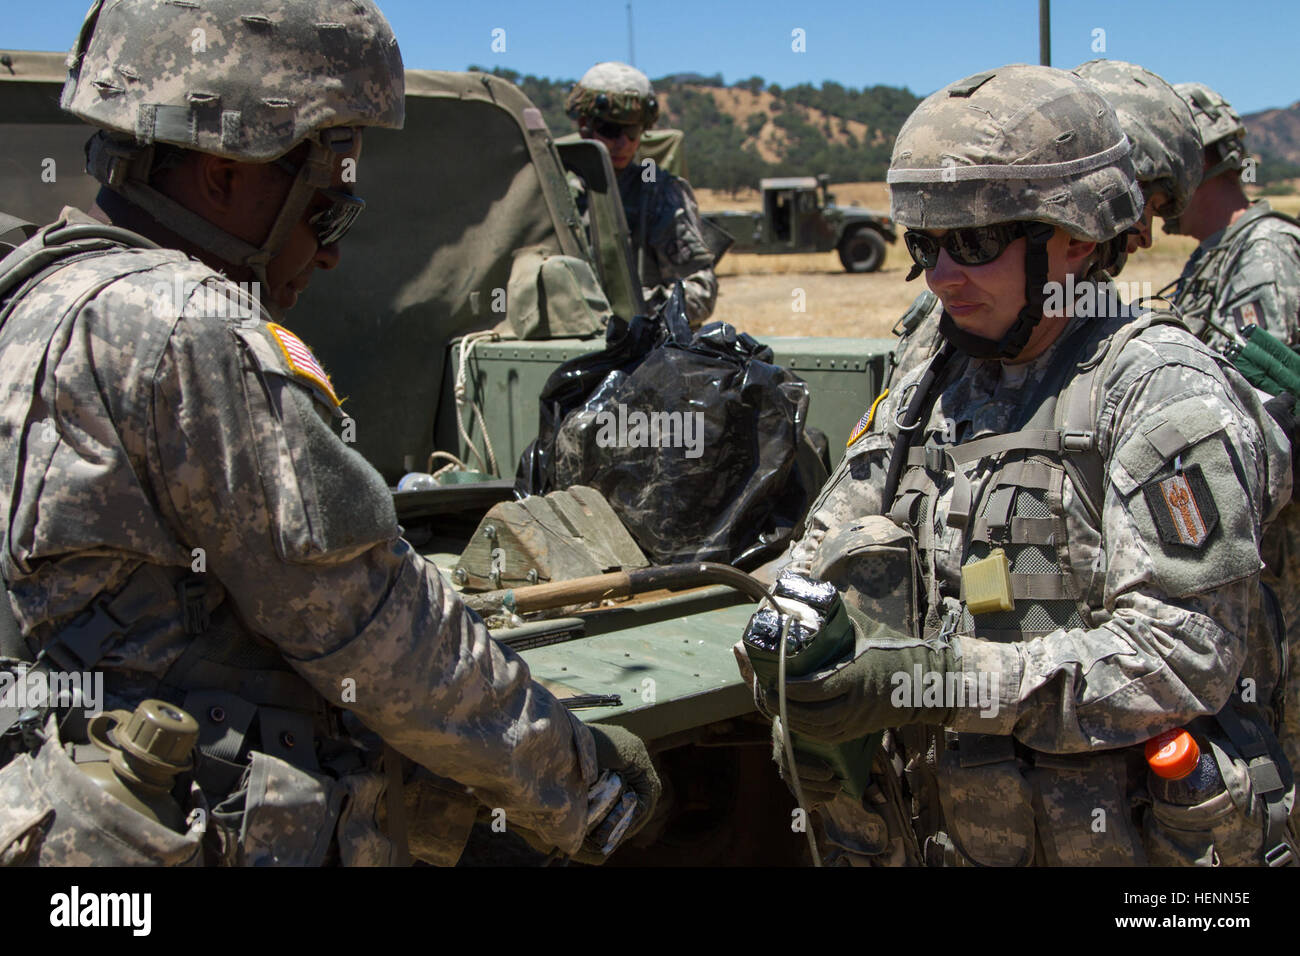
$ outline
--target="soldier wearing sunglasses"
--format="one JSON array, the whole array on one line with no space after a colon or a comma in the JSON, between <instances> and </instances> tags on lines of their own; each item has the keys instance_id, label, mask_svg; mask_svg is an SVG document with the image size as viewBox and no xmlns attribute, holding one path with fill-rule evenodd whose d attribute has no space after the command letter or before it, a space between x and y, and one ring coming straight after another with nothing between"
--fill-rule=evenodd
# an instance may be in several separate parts
<instances>
[{"instance_id":1,"label":"soldier wearing sunglasses","mask_svg":"<svg viewBox=\"0 0 1300 956\"><path fill-rule=\"evenodd\" d=\"M690 183L652 164L648 167L634 161L642 132L653 125L659 114L659 102L646 75L625 63L609 62L594 65L571 90L566 102L567 114L577 122L582 137L601 141L608 149L617 177L646 304L652 311L666 300L676 279L683 282L687 316L693 328L698 328L712 313L717 298L717 281L713 268L715 258L705 241L697 204Z\"/></svg>"},{"instance_id":2,"label":"soldier wearing sunglasses","mask_svg":"<svg viewBox=\"0 0 1300 956\"><path fill-rule=\"evenodd\" d=\"M175 4L151 0L96 0L70 58L63 108L99 128L88 144L88 168L104 186L88 215L70 208L0 262L0 503L5 514L0 669L19 659L39 668L101 673L108 710L159 698L195 718L199 752L191 777L172 791L182 813L201 808L206 827L162 827L72 767L90 732L76 706L0 710L0 805L16 825L0 830L0 860L7 863L141 865L375 865L457 861L473 824L477 795L508 812L511 828L538 846L597 863L646 821L659 785L640 739L619 728L587 727L535 682L518 655L496 643L432 565L403 540L386 481L338 434L347 417L332 383L306 344L280 322L317 270L339 265L341 241L364 207L351 185L365 127L401 128L404 117L404 65L391 27L371 0L267 0L253 17L238 0ZM202 29L210 38L207 51L192 51L189 37Z\"/></svg>"},{"instance_id":3,"label":"soldier wearing sunglasses","mask_svg":"<svg viewBox=\"0 0 1300 956\"><path fill-rule=\"evenodd\" d=\"M1132 156L1144 203L1140 219L1126 231L1126 254L1152 246L1152 218L1159 216L1168 223L1175 222L1190 201L1201 181L1201 139L1190 111L1177 92L1159 76L1139 66L1115 60L1093 60L1073 70L1094 85L1115 110L1122 129L1132 145ZM932 355L941 342L938 327L942 304L928 291L921 294L893 329L901 338L892 358L891 380L897 380ZM905 233L905 243L910 250L917 245L909 281L920 275L927 252L925 239L909 239ZM1127 255L1117 255L1107 272L1118 277ZM978 248L971 248L971 255L979 259ZM963 236L952 241L962 246ZM976 244L989 239L978 236Z\"/></svg>"},{"instance_id":4,"label":"soldier wearing sunglasses","mask_svg":"<svg viewBox=\"0 0 1300 956\"><path fill-rule=\"evenodd\" d=\"M854 433L844 460L813 505L784 575L807 579L827 568L843 598L799 601L819 589L807 580L777 584L796 640L854 638L852 657L785 684L787 729L797 737L841 746L889 730L883 754L904 757L918 854L934 865L1274 864L1294 860L1295 844L1286 818L1295 787L1274 733L1280 666L1276 633L1259 626L1259 528L1287 500L1288 453L1251 388L1171 317L1131 309L1106 287L1144 205L1129 142L1114 111L1092 85L1073 73L1035 66L1007 66L959 80L922 101L898 134L888 175L894 219L908 229L908 248L940 306L941 347L880 398ZM778 727L775 753L783 776L797 771L806 802L821 806L834 859L844 863L896 862L882 837L895 829L882 809L895 763L880 755L866 802L853 796L827 759L786 745ZM1179 801L1151 783L1143 750L1151 737L1187 726L1215 759L1216 781ZM1052 289L1093 284L1101 315L1047 306ZM760 710L777 713L779 688L754 678L737 647ZM772 631L761 610L750 627L759 640ZM881 614L884 607L915 608L911 614Z\"/></svg>"}]
</instances>

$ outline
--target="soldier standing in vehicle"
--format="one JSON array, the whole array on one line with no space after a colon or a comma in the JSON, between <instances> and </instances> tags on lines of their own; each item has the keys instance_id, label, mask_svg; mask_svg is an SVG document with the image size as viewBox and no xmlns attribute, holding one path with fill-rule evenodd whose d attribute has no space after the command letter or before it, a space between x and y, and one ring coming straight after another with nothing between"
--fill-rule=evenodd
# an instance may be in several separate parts
<instances>
[{"instance_id":1,"label":"soldier standing in vehicle","mask_svg":"<svg viewBox=\"0 0 1300 956\"><path fill-rule=\"evenodd\" d=\"M607 147L617 177L647 307L653 310L667 300L675 280L682 280L688 321L696 329L712 314L719 289L713 267L715 258L705 239L697 203L689 183L651 162L634 163L642 131L654 126L660 106L647 76L624 62L603 62L590 68L568 94L565 111L577 122L582 137L598 140Z\"/></svg>"},{"instance_id":2,"label":"soldier standing in vehicle","mask_svg":"<svg viewBox=\"0 0 1300 956\"><path fill-rule=\"evenodd\" d=\"M536 843L597 863L649 815L659 787L642 742L619 728L586 727L540 685L403 537L383 478L338 436L343 413L331 382L304 342L278 322L318 270L338 266L341 240L365 205L352 191L365 126L402 127L405 72L391 27L370 0L270 0L254 16L234 0L179 5L153 0L93 4L72 55L62 107L99 128L88 144L88 169L104 185L89 215L71 208L3 261L0 390L0 495L8 518L0 564L18 631L3 653L43 667L102 671L109 706L129 708L158 697L196 718L201 759L188 799L207 808L206 831L175 832L102 797L74 766L85 746L73 712L2 717L32 745L0 769L0 860L49 864L381 864L407 861L404 823L450 825L424 788L413 802L438 819L407 819L400 755L464 787ZM423 858L454 863L475 813L472 802L458 839Z\"/></svg>"},{"instance_id":3,"label":"soldier standing in vehicle","mask_svg":"<svg viewBox=\"0 0 1300 956\"><path fill-rule=\"evenodd\" d=\"M889 728L901 728L926 862L970 865L1282 863L1295 855L1287 815L1294 793L1290 770L1260 705L1279 678L1274 648L1252 647L1252 616L1258 613L1259 528L1281 505L1290 482L1286 449L1256 423L1265 417L1253 390L1224 376L1217 357L1179 325L1125 307L1103 271L1116 263L1144 203L1117 114L1089 83L1072 73L1036 66L1007 66L959 80L924 100L900 130L889 171L894 219L907 228L906 245L941 304L942 348L889 393L816 502L777 589L801 642L818 636L837 611L807 606L800 583L850 548L861 581L849 606L859 642L854 659L785 684L790 732L840 744ZM1154 797L1143 748L1158 733L1188 727L1216 762L1214 789L1183 803ZM900 532L915 555L918 626L908 634L872 610L912 585L871 578L873 546ZM830 808L828 833L840 860L871 862L869 838L836 830L835 806L845 794L828 763L801 754L795 761L807 800ZM1048 305L1068 280L1105 307L1091 315L1069 300ZM760 710L778 712L778 688L749 675ZM763 609L750 630L768 628ZM775 754L788 776L784 745Z\"/></svg>"}]
</instances>

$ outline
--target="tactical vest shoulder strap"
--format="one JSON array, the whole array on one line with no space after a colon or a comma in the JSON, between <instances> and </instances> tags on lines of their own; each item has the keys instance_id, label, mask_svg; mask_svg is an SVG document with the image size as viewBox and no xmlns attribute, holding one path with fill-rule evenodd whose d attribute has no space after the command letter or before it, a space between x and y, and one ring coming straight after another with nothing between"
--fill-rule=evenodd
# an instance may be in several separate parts
<instances>
[{"instance_id":1,"label":"tactical vest shoulder strap","mask_svg":"<svg viewBox=\"0 0 1300 956\"><path fill-rule=\"evenodd\" d=\"M1174 315L1162 312L1148 311L1135 318L1121 320L1117 327L1111 326L1108 333L1098 338L1098 346L1080 364L1078 374L1069 382L1055 407L1055 425L1062 438L1062 447L1080 453L1064 455L1062 461L1091 518L1100 523L1105 487L1105 463L1097 449L1095 430L1099 401L1098 388L1109 376L1122 350L1137 334L1156 324L1180 324Z\"/></svg>"},{"instance_id":2,"label":"tactical vest shoulder strap","mask_svg":"<svg viewBox=\"0 0 1300 956\"><path fill-rule=\"evenodd\" d=\"M40 229L36 225L20 218L0 211L0 260L24 241L31 238ZM12 232L17 232L23 237L18 244L2 241Z\"/></svg>"},{"instance_id":3,"label":"tactical vest shoulder strap","mask_svg":"<svg viewBox=\"0 0 1300 956\"><path fill-rule=\"evenodd\" d=\"M144 237L125 229L99 223L71 223L61 222L37 231L28 241L0 260L0 328L4 324L20 297L12 295L22 284L32 280L38 281L45 272L63 260L76 256L107 253L123 248L158 249L157 245Z\"/></svg>"}]
</instances>

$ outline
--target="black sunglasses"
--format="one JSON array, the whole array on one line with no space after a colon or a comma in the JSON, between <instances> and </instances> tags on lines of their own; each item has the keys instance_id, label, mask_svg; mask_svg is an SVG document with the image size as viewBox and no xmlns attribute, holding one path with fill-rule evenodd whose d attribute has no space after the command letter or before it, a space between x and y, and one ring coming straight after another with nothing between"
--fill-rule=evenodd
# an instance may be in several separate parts
<instances>
[{"instance_id":1,"label":"black sunglasses","mask_svg":"<svg viewBox=\"0 0 1300 956\"><path fill-rule=\"evenodd\" d=\"M592 126L593 131L602 138L616 141L620 136L625 135L629 141L638 141L642 134L642 128L638 125L627 125L605 120L594 120Z\"/></svg>"},{"instance_id":2,"label":"black sunglasses","mask_svg":"<svg viewBox=\"0 0 1300 956\"><path fill-rule=\"evenodd\" d=\"M1022 222L1012 222L975 227L969 227L950 230L941 238L937 239L922 232L907 230L904 235L905 244L915 263L927 271L936 267L940 250L945 249L955 264L967 266L975 266L987 264L997 259L1011 243L1025 234L1026 224Z\"/></svg>"},{"instance_id":3,"label":"black sunglasses","mask_svg":"<svg viewBox=\"0 0 1300 956\"><path fill-rule=\"evenodd\" d=\"M357 196L334 189L318 188L317 195L326 197L331 204L311 215L307 221L315 233L318 244L323 247L339 242L353 226L365 207L365 201ZM301 169L282 157L273 162L281 169L296 177Z\"/></svg>"}]
</instances>

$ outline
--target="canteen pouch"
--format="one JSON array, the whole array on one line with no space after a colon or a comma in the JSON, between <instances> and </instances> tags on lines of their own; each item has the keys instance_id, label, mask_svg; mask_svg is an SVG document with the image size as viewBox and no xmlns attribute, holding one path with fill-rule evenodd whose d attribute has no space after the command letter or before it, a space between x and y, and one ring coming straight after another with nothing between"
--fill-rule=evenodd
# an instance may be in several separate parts
<instances>
[{"instance_id":1,"label":"canteen pouch","mask_svg":"<svg viewBox=\"0 0 1300 956\"><path fill-rule=\"evenodd\" d=\"M1179 866L1261 866L1264 847L1268 808L1264 788L1279 782L1282 788L1281 802L1289 817L1294 800L1293 778L1275 737L1265 724L1242 717L1242 723L1251 723L1251 732L1260 736L1281 778L1273 781L1258 773L1252 774L1249 762L1231 738L1218 727L1213 719L1200 719L1192 725L1199 740L1207 741L1226 788L1192 806L1169 804L1152 794L1151 805L1145 810L1143 830L1148 859L1152 865Z\"/></svg>"},{"instance_id":2,"label":"canteen pouch","mask_svg":"<svg viewBox=\"0 0 1300 956\"><path fill-rule=\"evenodd\" d=\"M118 800L80 770L59 739L56 720L51 716L45 727L46 740L36 755L18 754L0 773L0 862L6 865L83 866L203 866L204 823L197 818L186 835L174 832Z\"/></svg>"}]
</instances>

